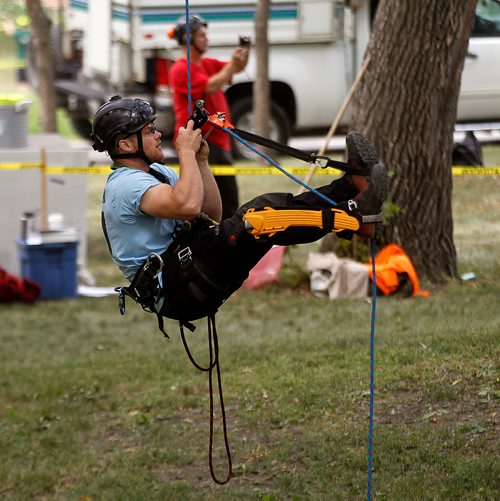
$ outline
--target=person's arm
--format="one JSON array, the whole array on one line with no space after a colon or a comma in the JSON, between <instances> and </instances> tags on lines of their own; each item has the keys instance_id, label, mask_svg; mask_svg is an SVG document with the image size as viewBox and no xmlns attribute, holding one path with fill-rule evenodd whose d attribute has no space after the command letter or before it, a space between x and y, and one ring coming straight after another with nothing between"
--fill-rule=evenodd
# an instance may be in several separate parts
<instances>
[{"instance_id":1,"label":"person's arm","mask_svg":"<svg viewBox=\"0 0 500 501\"><path fill-rule=\"evenodd\" d=\"M190 120L185 128L180 127L175 147L179 157L179 179L174 186L162 183L147 190L142 197L140 207L142 211L151 216L172 219L192 219L198 216L202 209L205 194L202 175L197 161L196 154L200 149L201 141L201 133L199 129L193 130L194 121Z\"/></svg>"},{"instance_id":2,"label":"person's arm","mask_svg":"<svg viewBox=\"0 0 500 501\"><path fill-rule=\"evenodd\" d=\"M245 68L248 61L249 53L249 47L237 47L233 52L231 61L224 66L216 73L209 77L204 91L208 94L215 93L229 83L233 75L240 72Z\"/></svg>"},{"instance_id":3,"label":"person's arm","mask_svg":"<svg viewBox=\"0 0 500 501\"><path fill-rule=\"evenodd\" d=\"M222 215L222 205L220 193L212 172L208 163L209 146L203 139L200 150L197 155L197 159L198 165L203 182L204 190L204 194L202 207L202 211L215 221L220 222Z\"/></svg>"}]
</instances>

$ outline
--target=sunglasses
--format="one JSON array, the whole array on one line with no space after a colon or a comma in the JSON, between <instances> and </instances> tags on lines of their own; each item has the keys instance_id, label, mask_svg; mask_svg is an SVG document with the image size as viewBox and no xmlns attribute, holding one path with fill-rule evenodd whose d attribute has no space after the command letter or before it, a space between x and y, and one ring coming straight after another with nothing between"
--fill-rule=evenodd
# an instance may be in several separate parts
<instances>
[{"instance_id":1,"label":"sunglasses","mask_svg":"<svg viewBox=\"0 0 500 501\"><path fill-rule=\"evenodd\" d=\"M154 135L157 130L154 124L155 123L151 123L146 126L146 127L142 129L143 134L146 135Z\"/></svg>"}]
</instances>

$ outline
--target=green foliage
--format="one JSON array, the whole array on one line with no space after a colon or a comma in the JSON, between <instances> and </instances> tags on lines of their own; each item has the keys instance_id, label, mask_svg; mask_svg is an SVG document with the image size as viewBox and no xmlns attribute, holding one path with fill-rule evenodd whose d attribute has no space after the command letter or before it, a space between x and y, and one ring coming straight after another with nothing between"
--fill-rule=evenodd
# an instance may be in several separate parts
<instances>
[{"instance_id":1,"label":"green foliage","mask_svg":"<svg viewBox=\"0 0 500 501\"><path fill-rule=\"evenodd\" d=\"M15 20L16 17L25 14L25 9L23 0L10 0L8 1L4 1L0 2L0 21L10 19Z\"/></svg>"},{"instance_id":2,"label":"green foliage","mask_svg":"<svg viewBox=\"0 0 500 501\"><path fill-rule=\"evenodd\" d=\"M41 111L40 100L36 94L32 92L29 97L31 102L28 114L28 134L41 134L43 131L40 115ZM67 139L76 139L80 137L74 130L67 112L65 109L59 108L56 111L56 118L58 134Z\"/></svg>"}]
</instances>

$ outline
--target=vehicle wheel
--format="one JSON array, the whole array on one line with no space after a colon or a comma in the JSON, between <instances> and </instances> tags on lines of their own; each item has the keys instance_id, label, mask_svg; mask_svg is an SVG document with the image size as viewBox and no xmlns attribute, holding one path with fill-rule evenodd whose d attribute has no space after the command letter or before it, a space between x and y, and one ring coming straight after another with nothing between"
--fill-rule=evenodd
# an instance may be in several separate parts
<instances>
[{"instance_id":1,"label":"vehicle wheel","mask_svg":"<svg viewBox=\"0 0 500 501\"><path fill-rule=\"evenodd\" d=\"M281 143L286 144L291 134L291 126L289 117L280 105L273 102L271 104L270 131L270 139ZM250 132L255 133L255 127L252 110L252 98L248 96L237 100L231 105L231 113L232 123L236 128ZM232 144L233 155L237 159L246 159L251 160L255 159L255 153L238 141L233 139Z\"/></svg>"}]
</instances>

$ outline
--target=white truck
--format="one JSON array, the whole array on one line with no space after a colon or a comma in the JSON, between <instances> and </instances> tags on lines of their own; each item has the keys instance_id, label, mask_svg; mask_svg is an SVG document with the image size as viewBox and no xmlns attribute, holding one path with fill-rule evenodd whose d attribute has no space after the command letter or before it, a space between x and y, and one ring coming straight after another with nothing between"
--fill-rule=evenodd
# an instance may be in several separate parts
<instances>
[{"instance_id":1,"label":"white truck","mask_svg":"<svg viewBox=\"0 0 500 501\"><path fill-rule=\"evenodd\" d=\"M63 45L64 61L60 66L56 86L59 103L68 109L76 129L88 137L90 130L90 118L99 106L114 94L141 96L154 103L159 113L158 126L166 137L172 134L174 122L168 78L169 65L181 54L176 42L168 38L167 33L185 14L184 0L69 0ZM269 68L272 104L271 138L285 143L291 133L313 128L328 128L335 117L362 63L377 0L272 0L268 33L270 44ZM500 121L500 0L479 0L474 34L471 38L463 75L458 114L458 121ZM190 15L200 15L207 21L210 46L208 55L227 60L240 35L254 37L255 0L189 0ZM235 127L251 131L252 83L255 77L255 57L251 54L247 69L236 76L226 90ZM345 114L343 124L348 124L349 114Z\"/></svg>"}]
</instances>

